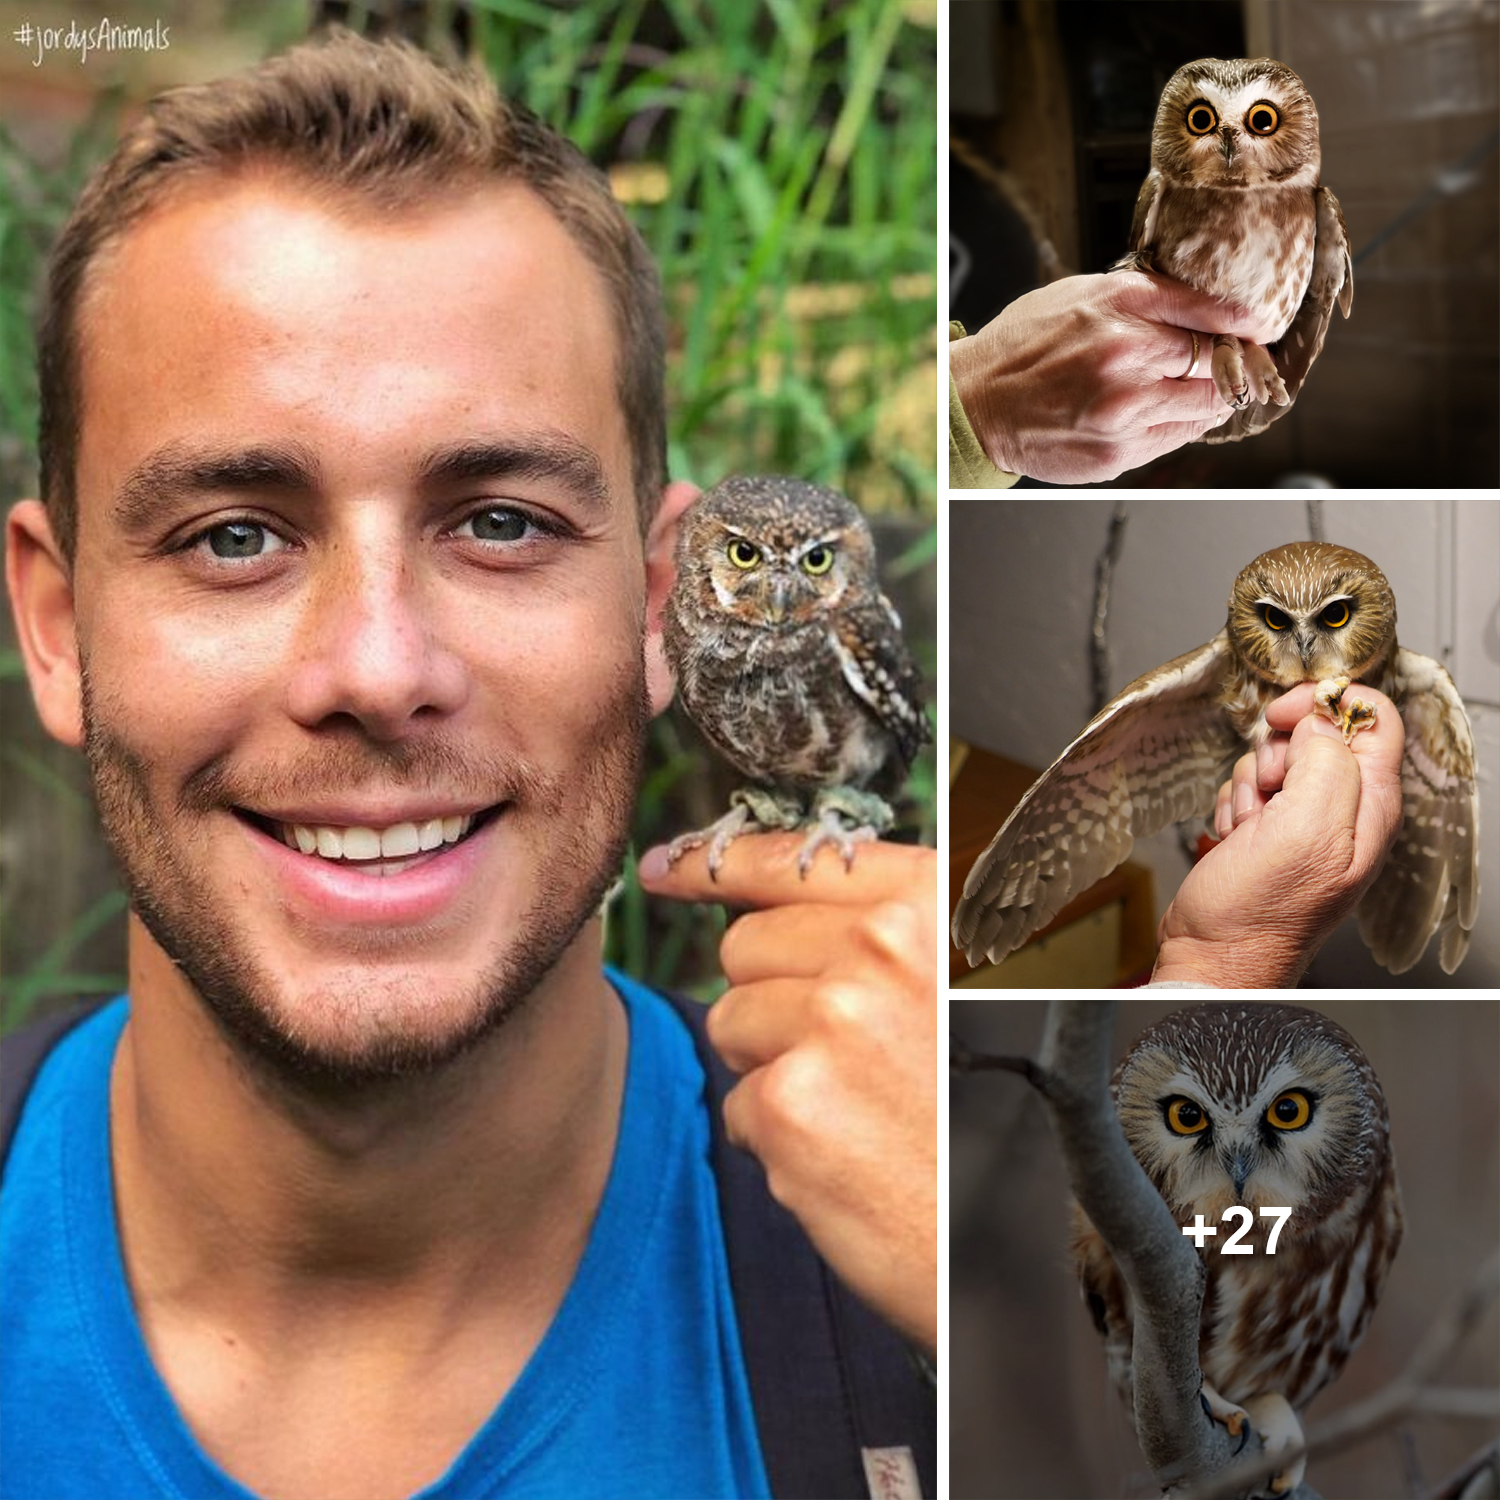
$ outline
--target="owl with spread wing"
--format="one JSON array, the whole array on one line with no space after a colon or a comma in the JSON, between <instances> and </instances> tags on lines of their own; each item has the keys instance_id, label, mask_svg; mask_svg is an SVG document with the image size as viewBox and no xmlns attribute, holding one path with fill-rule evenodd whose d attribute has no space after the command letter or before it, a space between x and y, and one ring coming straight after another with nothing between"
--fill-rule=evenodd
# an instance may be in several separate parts
<instances>
[{"instance_id":1,"label":"owl with spread wing","mask_svg":"<svg viewBox=\"0 0 1500 1500\"><path fill-rule=\"evenodd\" d=\"M1163 91L1153 129L1150 170L1136 203L1128 252L1112 269L1152 270L1251 311L1263 310L1270 331L1265 347L1229 334L1213 336L1210 375L1234 413L1203 439L1211 443L1234 441L1264 429L1290 406L1322 348L1334 305L1348 318L1353 300L1352 260L1343 216L1334 194L1322 183L1317 106L1297 75L1277 61L1262 59L1200 59L1177 70Z\"/></svg>"},{"instance_id":2,"label":"owl with spread wing","mask_svg":"<svg viewBox=\"0 0 1500 1500\"><path fill-rule=\"evenodd\" d=\"M1137 679L1103 709L1025 795L971 869L954 916L951 936L971 964L1001 961L1128 856L1134 842L1174 822L1207 816L1237 757L1267 739L1266 706L1299 682L1316 682L1318 708L1344 728L1346 742L1374 717L1374 707L1344 693L1351 682L1366 682L1391 698L1406 730L1401 771L1404 825L1383 867L1357 908L1359 930L1376 961L1395 975L1411 969L1436 934L1441 967L1451 975L1464 957L1479 907L1479 818L1474 743L1464 704L1447 672L1438 662L1397 645L1395 596L1378 566L1355 551L1322 542L1298 542L1267 552L1250 563L1233 582L1226 626L1213 640Z\"/></svg>"}]
</instances>

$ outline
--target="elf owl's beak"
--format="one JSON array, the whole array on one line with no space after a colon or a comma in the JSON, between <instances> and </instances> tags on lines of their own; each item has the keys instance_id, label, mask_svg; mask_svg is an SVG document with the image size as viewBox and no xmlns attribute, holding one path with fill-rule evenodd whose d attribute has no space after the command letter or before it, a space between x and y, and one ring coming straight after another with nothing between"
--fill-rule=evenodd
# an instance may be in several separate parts
<instances>
[{"instance_id":1,"label":"elf owl's beak","mask_svg":"<svg viewBox=\"0 0 1500 1500\"><path fill-rule=\"evenodd\" d=\"M1235 151L1235 131L1227 125L1221 128L1220 135L1221 139L1220 148L1226 164L1232 161Z\"/></svg>"},{"instance_id":2,"label":"elf owl's beak","mask_svg":"<svg viewBox=\"0 0 1500 1500\"><path fill-rule=\"evenodd\" d=\"M770 598L767 613L772 622L779 625L785 620L788 597L788 585L785 579L777 578L771 582Z\"/></svg>"}]
</instances>

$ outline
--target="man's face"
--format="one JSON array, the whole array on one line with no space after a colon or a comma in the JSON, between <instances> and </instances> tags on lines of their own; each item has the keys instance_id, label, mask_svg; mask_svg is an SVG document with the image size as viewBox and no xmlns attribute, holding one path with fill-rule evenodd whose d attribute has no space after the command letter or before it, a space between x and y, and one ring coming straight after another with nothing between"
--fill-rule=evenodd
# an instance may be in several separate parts
<instances>
[{"instance_id":1,"label":"man's face","mask_svg":"<svg viewBox=\"0 0 1500 1500\"><path fill-rule=\"evenodd\" d=\"M88 746L106 828L152 936L239 1034L290 1062L351 1079L450 1056L496 1021L568 951L619 863L649 709L643 676L644 572L628 439L615 390L615 338L600 277L548 209L524 187L501 185L389 218L344 202L325 208L291 180L209 184L145 218L99 270L84 321L84 406L74 587Z\"/></svg>"}]
</instances>

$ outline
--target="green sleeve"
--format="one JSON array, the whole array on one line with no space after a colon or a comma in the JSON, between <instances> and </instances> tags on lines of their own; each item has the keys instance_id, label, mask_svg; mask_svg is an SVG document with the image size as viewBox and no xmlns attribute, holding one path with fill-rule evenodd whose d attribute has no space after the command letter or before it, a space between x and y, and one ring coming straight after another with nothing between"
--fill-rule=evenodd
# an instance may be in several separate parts
<instances>
[{"instance_id":1,"label":"green sleeve","mask_svg":"<svg viewBox=\"0 0 1500 1500\"><path fill-rule=\"evenodd\" d=\"M1013 486L1020 476L998 469L986 456L962 406L956 385L950 374L949 390L949 488L954 489L1004 489ZM949 342L967 336L959 321L949 323Z\"/></svg>"}]
</instances>

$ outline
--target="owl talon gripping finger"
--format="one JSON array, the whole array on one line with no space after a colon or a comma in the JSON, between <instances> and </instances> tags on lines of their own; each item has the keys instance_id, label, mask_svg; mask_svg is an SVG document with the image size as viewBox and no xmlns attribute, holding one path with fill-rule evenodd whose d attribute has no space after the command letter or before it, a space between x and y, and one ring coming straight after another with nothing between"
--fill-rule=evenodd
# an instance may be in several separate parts
<instances>
[{"instance_id":1,"label":"owl talon gripping finger","mask_svg":"<svg viewBox=\"0 0 1500 1500\"><path fill-rule=\"evenodd\" d=\"M1354 698L1341 705L1340 701L1351 682L1346 675L1318 682L1314 700L1316 709L1342 730L1345 745L1349 745L1357 731L1374 727L1376 716L1376 707L1362 699Z\"/></svg>"},{"instance_id":2,"label":"owl talon gripping finger","mask_svg":"<svg viewBox=\"0 0 1500 1500\"><path fill-rule=\"evenodd\" d=\"M754 784L733 794L731 811L705 831L682 835L670 845L669 860L708 842L710 873L716 873L729 842L744 833L768 829L808 830L798 862L805 877L819 848L831 843L849 867L857 845L887 830L895 819L885 798L898 792L913 759L932 734L922 704L922 681L902 639L899 619L876 581L874 545L868 526L852 502L833 490L782 477L737 476L724 481L697 501L683 517L677 548L677 577L666 603L664 637L682 702L707 739Z\"/></svg>"}]
</instances>

